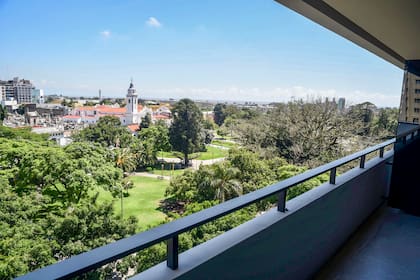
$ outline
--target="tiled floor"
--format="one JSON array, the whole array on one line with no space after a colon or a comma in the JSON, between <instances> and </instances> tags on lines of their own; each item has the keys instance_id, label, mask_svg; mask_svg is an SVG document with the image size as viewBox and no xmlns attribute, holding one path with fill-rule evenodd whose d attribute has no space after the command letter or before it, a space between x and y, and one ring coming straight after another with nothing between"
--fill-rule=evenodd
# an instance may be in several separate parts
<instances>
[{"instance_id":1,"label":"tiled floor","mask_svg":"<svg viewBox=\"0 0 420 280\"><path fill-rule=\"evenodd\" d=\"M324 267L318 274L315 279L378 279L382 280L395 279L420 279L420 217L413 216L396 209L384 207L377 211L353 236L331 261L327 263Z\"/></svg>"}]
</instances>

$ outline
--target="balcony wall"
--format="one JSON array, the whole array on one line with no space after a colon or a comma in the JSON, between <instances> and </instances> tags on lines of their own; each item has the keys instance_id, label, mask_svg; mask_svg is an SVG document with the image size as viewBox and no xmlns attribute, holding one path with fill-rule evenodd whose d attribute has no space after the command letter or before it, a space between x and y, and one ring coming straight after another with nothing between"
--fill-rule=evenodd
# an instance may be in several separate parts
<instances>
[{"instance_id":1,"label":"balcony wall","mask_svg":"<svg viewBox=\"0 0 420 280\"><path fill-rule=\"evenodd\" d=\"M366 163L365 169L355 168L338 177L335 185L326 183L287 202L288 211L283 213L273 209L240 226L205 243L191 249L180 255L178 270L171 270L163 262L134 277L134 279L288 279L305 279L314 275L321 267L342 245L368 216L383 203L388 194L391 172L390 162L394 153L390 151L382 158L376 158Z\"/></svg>"}]
</instances>

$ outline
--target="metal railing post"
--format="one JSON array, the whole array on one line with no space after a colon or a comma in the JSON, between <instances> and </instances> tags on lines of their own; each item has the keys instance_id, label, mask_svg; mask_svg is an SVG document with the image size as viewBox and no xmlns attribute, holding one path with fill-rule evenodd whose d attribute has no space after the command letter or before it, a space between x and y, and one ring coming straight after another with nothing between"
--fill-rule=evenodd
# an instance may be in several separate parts
<instances>
[{"instance_id":1,"label":"metal railing post","mask_svg":"<svg viewBox=\"0 0 420 280\"><path fill-rule=\"evenodd\" d=\"M335 184L336 182L336 167L335 167L331 169L330 172L330 176L329 183L331 184Z\"/></svg>"},{"instance_id":2,"label":"metal railing post","mask_svg":"<svg viewBox=\"0 0 420 280\"><path fill-rule=\"evenodd\" d=\"M277 209L278 211L283 212L287 211L286 206L286 199L287 189L283 190L284 191L279 192L278 198Z\"/></svg>"},{"instance_id":3,"label":"metal railing post","mask_svg":"<svg viewBox=\"0 0 420 280\"><path fill-rule=\"evenodd\" d=\"M171 238L167 240L167 266L170 268L174 270L178 268L178 248L179 250L178 243L178 235L176 235Z\"/></svg>"},{"instance_id":4,"label":"metal railing post","mask_svg":"<svg viewBox=\"0 0 420 280\"><path fill-rule=\"evenodd\" d=\"M379 153L379 157L382 158L384 157L384 147L382 147L381 149L380 147Z\"/></svg>"},{"instance_id":5,"label":"metal railing post","mask_svg":"<svg viewBox=\"0 0 420 280\"><path fill-rule=\"evenodd\" d=\"M360 168L365 168L365 163L366 155L362 155L360 158Z\"/></svg>"}]
</instances>

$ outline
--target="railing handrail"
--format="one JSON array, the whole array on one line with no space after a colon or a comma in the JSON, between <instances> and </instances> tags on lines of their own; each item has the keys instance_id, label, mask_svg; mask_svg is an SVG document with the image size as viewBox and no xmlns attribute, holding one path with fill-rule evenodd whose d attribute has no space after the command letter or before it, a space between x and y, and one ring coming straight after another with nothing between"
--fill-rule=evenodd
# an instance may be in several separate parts
<instances>
[{"instance_id":1,"label":"railing handrail","mask_svg":"<svg viewBox=\"0 0 420 280\"><path fill-rule=\"evenodd\" d=\"M417 126L410 129L404 132L397 135L396 138L398 141L399 139L414 133L417 132L417 135L420 131L420 125L417 125Z\"/></svg>"},{"instance_id":2,"label":"railing handrail","mask_svg":"<svg viewBox=\"0 0 420 280\"><path fill-rule=\"evenodd\" d=\"M170 222L137 234L97 248L34 271L20 277L17 279L67 279L81 274L128 255L149 247L164 240L172 240L176 248L172 248L175 259L175 264L169 265L169 260L170 256L168 254L168 266L174 269L177 268L178 244L178 235L206 223L226 215L251 204L273 195L279 194L279 205L282 204L282 209L278 206L279 211L284 210L287 189L330 171L330 183L335 184L335 180L336 168L357 159L361 159L360 167L364 168L365 156L376 151L380 150L380 157L383 157L384 148L395 143L396 137L384 142L310 170L261 189L252 192L232 199L225 202ZM399 135L398 139L411 133Z\"/></svg>"}]
</instances>

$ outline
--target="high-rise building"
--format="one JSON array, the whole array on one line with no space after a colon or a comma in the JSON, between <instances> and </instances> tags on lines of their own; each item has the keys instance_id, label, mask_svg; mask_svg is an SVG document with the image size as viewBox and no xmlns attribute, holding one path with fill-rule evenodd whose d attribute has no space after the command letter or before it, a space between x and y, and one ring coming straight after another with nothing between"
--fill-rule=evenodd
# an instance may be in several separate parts
<instances>
[{"instance_id":1,"label":"high-rise building","mask_svg":"<svg viewBox=\"0 0 420 280\"><path fill-rule=\"evenodd\" d=\"M339 97L337 106L338 110L342 111L343 109L344 111L345 105L345 98L340 98Z\"/></svg>"},{"instance_id":2,"label":"high-rise building","mask_svg":"<svg viewBox=\"0 0 420 280\"><path fill-rule=\"evenodd\" d=\"M0 83L0 103L2 100L6 100L6 89L5 85L4 85Z\"/></svg>"},{"instance_id":3,"label":"high-rise building","mask_svg":"<svg viewBox=\"0 0 420 280\"><path fill-rule=\"evenodd\" d=\"M403 81L402 93L401 97L399 121L402 122L415 123L419 123L420 117L420 77L405 70Z\"/></svg>"},{"instance_id":4,"label":"high-rise building","mask_svg":"<svg viewBox=\"0 0 420 280\"><path fill-rule=\"evenodd\" d=\"M34 89L34 87L29 80L25 80L23 79L19 80L18 78L14 78L13 83L14 81L14 87L15 97L18 103L18 104L27 103L31 103L32 97L32 89Z\"/></svg>"},{"instance_id":5,"label":"high-rise building","mask_svg":"<svg viewBox=\"0 0 420 280\"><path fill-rule=\"evenodd\" d=\"M11 100L15 99L14 93L13 80L8 80L10 81L0 81L0 85L2 93L2 100L6 101L7 100Z\"/></svg>"},{"instance_id":6,"label":"high-rise building","mask_svg":"<svg viewBox=\"0 0 420 280\"><path fill-rule=\"evenodd\" d=\"M0 81L1 93L2 96L1 99L9 101L12 100L16 100L18 104L27 103L31 103L32 91L34 87L29 80L20 79L16 77L12 80L4 81Z\"/></svg>"}]
</instances>

